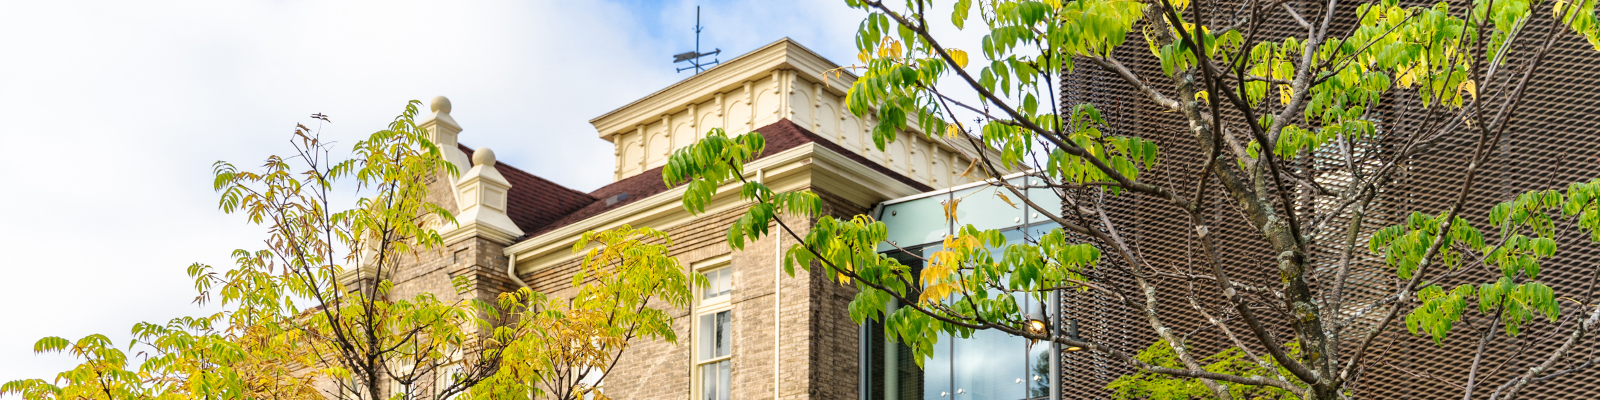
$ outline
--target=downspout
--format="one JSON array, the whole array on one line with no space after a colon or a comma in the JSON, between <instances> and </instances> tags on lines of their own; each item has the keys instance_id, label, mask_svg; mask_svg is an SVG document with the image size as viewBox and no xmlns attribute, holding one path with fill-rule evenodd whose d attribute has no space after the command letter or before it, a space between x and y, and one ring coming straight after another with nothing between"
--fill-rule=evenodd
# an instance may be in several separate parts
<instances>
[{"instance_id":1,"label":"downspout","mask_svg":"<svg viewBox=\"0 0 1600 400\"><path fill-rule=\"evenodd\" d=\"M511 280L518 284L522 288L527 288L531 289L532 288L528 285L517 276L516 269L516 263L517 257L515 251L508 253L508 262L507 273Z\"/></svg>"},{"instance_id":2,"label":"downspout","mask_svg":"<svg viewBox=\"0 0 1600 400\"><path fill-rule=\"evenodd\" d=\"M775 244L773 274L774 291L773 350L773 358L772 363L774 368L773 379L773 392L775 400L779 398L781 381L780 379L781 327L781 276L783 256L782 251L782 235L775 232L773 236ZM758 183L764 184L765 173L763 169L757 169L755 178Z\"/></svg>"}]
</instances>

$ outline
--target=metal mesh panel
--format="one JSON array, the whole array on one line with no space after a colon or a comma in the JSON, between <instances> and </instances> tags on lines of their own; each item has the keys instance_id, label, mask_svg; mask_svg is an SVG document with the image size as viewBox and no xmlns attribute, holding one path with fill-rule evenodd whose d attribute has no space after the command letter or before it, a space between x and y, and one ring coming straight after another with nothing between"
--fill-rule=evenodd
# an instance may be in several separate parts
<instances>
[{"instance_id":1,"label":"metal mesh panel","mask_svg":"<svg viewBox=\"0 0 1600 400\"><path fill-rule=\"evenodd\" d=\"M1595 134L1600 111L1600 54L1579 38L1565 33L1534 80L1512 127L1494 159L1482 169L1462 215L1494 239L1483 218L1491 206L1526 190L1563 188L1568 183L1600 176L1600 135ZM1351 389L1355 399L1438 399L1459 397L1478 337L1473 326L1482 314L1471 308L1467 313L1473 321L1460 323L1442 345L1407 333L1399 320L1380 336ZM1178 114L1158 111L1129 84L1087 62L1077 62L1077 70L1061 79L1062 105L1090 102L1099 106L1115 134L1141 136L1161 145L1163 164L1140 177L1151 182L1178 185L1179 192L1190 192L1203 158ZM1441 213L1459 192L1474 138L1458 135L1436 146L1431 153L1406 162L1405 168L1366 211L1362 241L1376 229L1403 222L1409 212ZM1137 250L1136 258L1166 269L1206 271L1185 214L1165 204L1127 195L1103 199L1121 233ZM1257 231L1244 224L1232 201L1220 189L1211 189L1205 207L1227 271L1237 281L1276 288L1278 279L1273 256ZM1135 354L1157 339L1143 313L1094 292L1069 292L1061 298L1065 317L1078 320L1082 337ZM1482 396L1538 363L1566 337L1579 307L1565 300L1559 336L1554 323L1532 322L1518 338L1508 338L1501 329L1488 344L1477 392ZM1364 241L1353 255L1356 261L1345 288L1344 316L1363 315L1340 338L1351 343L1385 310L1376 305L1398 287L1394 272L1366 250ZM1159 313L1166 325L1185 338L1200 358L1232 346L1193 310L1185 296L1191 292L1188 280L1155 277ZM1583 291L1600 260L1600 249L1581 236L1569 234L1559 239L1559 255L1546 261L1539 280L1557 289L1557 297L1585 298ZM1062 399L1109 399L1105 386L1131 369L1113 360L1086 352L1068 352L1062 356ZM1387 107L1375 111L1380 120L1378 144L1355 149L1357 163L1387 159L1422 113L1402 92L1384 100ZM1520 398L1585 398L1600 395L1600 389L1591 382L1600 372L1597 368L1536 382ZM1341 155L1320 152L1287 168L1330 189L1339 190L1351 182ZM1158 88L1169 89L1173 83L1160 73L1160 63L1140 44L1144 37L1136 31L1115 56ZM1324 244L1311 254L1312 268L1325 275L1340 257L1333 243L1346 231L1349 209L1316 241ZM1123 260L1108 252L1097 279L1142 302L1143 298L1130 277L1115 274ZM1201 304L1220 318L1230 318L1211 281L1194 281L1194 290ZM1303 29L1284 16L1267 21L1263 37L1304 36ZM1263 323L1283 342L1294 338L1278 310L1258 311ZM1571 367L1600 356L1600 347L1590 340L1554 369ZM1491 280L1488 271L1467 271L1441 284L1447 287ZM1297 208L1324 211L1333 205L1311 202L1305 192L1296 192ZM1252 347L1259 346L1241 323L1231 320L1228 325ZM1320 4L1299 2L1300 11L1319 15ZM1548 23L1549 17L1539 15L1529 29ZM1313 290L1319 293L1327 282L1313 281ZM1348 12L1339 26L1350 26Z\"/></svg>"}]
</instances>

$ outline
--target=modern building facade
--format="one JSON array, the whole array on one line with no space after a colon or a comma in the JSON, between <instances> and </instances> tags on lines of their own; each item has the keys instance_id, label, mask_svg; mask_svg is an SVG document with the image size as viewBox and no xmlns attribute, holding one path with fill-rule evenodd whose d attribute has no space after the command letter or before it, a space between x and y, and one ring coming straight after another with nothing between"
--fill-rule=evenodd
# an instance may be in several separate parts
<instances>
[{"instance_id":1,"label":"modern building facade","mask_svg":"<svg viewBox=\"0 0 1600 400\"><path fill-rule=\"evenodd\" d=\"M1600 176L1600 139L1594 128L1600 119L1600 53L1580 36L1561 30L1536 74L1495 157L1481 169L1462 215L1487 234L1493 230L1487 218L1489 207L1531 190L1560 189L1573 182L1586 182ZM1463 322L1441 343L1408 333L1402 320L1384 330L1380 350L1373 352L1348 396L1360 399L1434 399L1461 398L1479 336ZM1105 111L1108 124L1161 144L1163 167L1139 178L1159 182L1195 177L1205 160L1181 116L1154 107L1115 73L1084 62L1059 85L1061 104L1093 103ZM1441 214L1461 191L1476 135L1462 134L1444 139L1424 155L1401 161L1405 171L1374 201L1362 230L1365 236L1388 225L1403 224L1412 211ZM1108 210L1127 236L1134 237L1147 262L1158 265L1183 265L1196 256L1185 214L1171 206L1125 196L1107 201ZM1062 298L1063 319L1077 320L1084 338L1135 352L1157 339L1140 311L1095 295L1067 295ZM1564 322L1559 335L1552 335L1558 324L1537 324L1514 339L1500 331L1485 344L1484 373L1479 376L1478 397L1488 398L1496 388L1538 364L1567 336L1572 322ZM1254 261L1273 258L1258 231L1233 218L1218 218L1210 236L1225 253L1227 273L1258 285L1279 285L1277 271ZM1538 278L1557 290L1556 296L1580 299L1600 258L1600 248L1581 235L1565 235L1558 239L1560 251ZM1188 339L1196 354L1212 354L1233 346L1184 301L1187 281L1161 278L1156 282L1168 328L1182 332L1197 332ZM1108 399L1107 385L1132 369L1100 354L1062 353L1062 398ZM1346 295L1346 310L1353 312L1381 303L1396 292L1395 269L1363 248L1358 251ZM1592 398L1600 395L1600 386L1593 383L1597 370L1590 368L1541 379L1517 397L1524 399ZM1380 131L1416 126L1423 111L1404 90L1396 90L1373 115ZM1345 160L1329 151L1290 167L1330 188L1343 189L1351 177L1339 171ZM1114 56L1157 88L1172 88L1173 82L1163 76L1160 61L1140 45L1118 47ZM1304 34L1304 29L1282 12L1262 21L1262 41ZM1594 359L1600 345L1591 332L1561 364L1564 370ZM1384 141L1360 150L1385 157L1401 147L1405 138L1390 136ZM1496 278L1480 269L1463 272L1457 283L1486 283ZM1335 264L1339 255L1326 252L1311 255L1320 269ZM1277 337L1293 337L1282 320L1267 320ZM1345 32L1355 21L1345 13L1335 18L1336 32ZM1548 30L1551 18L1529 18L1529 25ZM1563 317L1587 308L1564 302ZM1343 331L1348 342L1365 332L1365 327ZM1224 202L1209 208L1216 213L1234 213ZM1219 188L1206 198L1226 197ZM1309 201L1299 207L1328 207Z\"/></svg>"}]
</instances>

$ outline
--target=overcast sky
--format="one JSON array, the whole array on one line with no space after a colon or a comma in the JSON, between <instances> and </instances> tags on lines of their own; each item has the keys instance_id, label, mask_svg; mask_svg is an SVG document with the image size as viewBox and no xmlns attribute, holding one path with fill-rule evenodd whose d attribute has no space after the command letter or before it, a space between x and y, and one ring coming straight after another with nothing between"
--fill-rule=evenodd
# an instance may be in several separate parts
<instances>
[{"instance_id":1,"label":"overcast sky","mask_svg":"<svg viewBox=\"0 0 1600 400\"><path fill-rule=\"evenodd\" d=\"M288 133L315 112L332 116L322 135L347 145L384 126L409 100L448 95L465 145L493 147L500 160L583 192L610 182L612 147L586 121L689 76L674 72L671 55L693 49L694 5L703 5L703 48L722 48L723 61L787 36L841 64L854 61L853 32L863 14L836 0L772 1L525 1L381 2L277 1L8 2L0 10L0 139L0 382L23 378L47 378L76 364L69 356L31 354L32 343L44 336L80 337L101 332L124 344L134 323L205 313L191 303L195 293L183 269L195 261L226 268L233 248L258 249L264 231L218 211L211 185L211 163L220 160L255 166L267 155L288 153Z\"/></svg>"}]
</instances>

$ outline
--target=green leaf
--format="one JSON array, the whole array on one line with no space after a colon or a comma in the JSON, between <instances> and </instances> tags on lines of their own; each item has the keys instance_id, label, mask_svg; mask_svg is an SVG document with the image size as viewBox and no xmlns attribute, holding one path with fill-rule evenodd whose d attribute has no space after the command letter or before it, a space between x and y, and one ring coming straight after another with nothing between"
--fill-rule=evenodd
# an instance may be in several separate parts
<instances>
[{"instance_id":1,"label":"green leaf","mask_svg":"<svg viewBox=\"0 0 1600 400\"><path fill-rule=\"evenodd\" d=\"M952 15L952 22L958 29L964 29L964 25L969 15L972 4L972 0L957 0Z\"/></svg>"},{"instance_id":2,"label":"green leaf","mask_svg":"<svg viewBox=\"0 0 1600 400\"><path fill-rule=\"evenodd\" d=\"M56 352L64 350L71 345L70 341L64 338L52 336L43 338L35 342L34 349L34 353Z\"/></svg>"}]
</instances>

